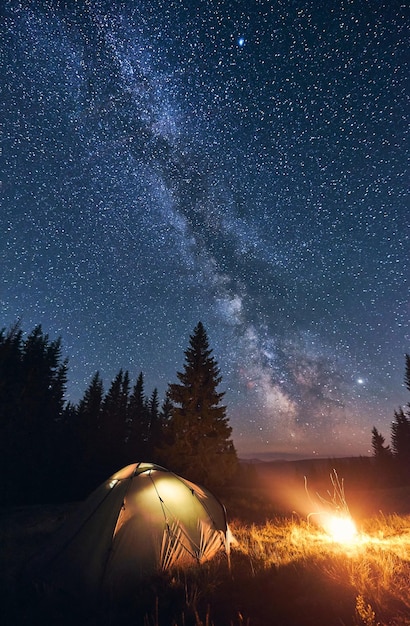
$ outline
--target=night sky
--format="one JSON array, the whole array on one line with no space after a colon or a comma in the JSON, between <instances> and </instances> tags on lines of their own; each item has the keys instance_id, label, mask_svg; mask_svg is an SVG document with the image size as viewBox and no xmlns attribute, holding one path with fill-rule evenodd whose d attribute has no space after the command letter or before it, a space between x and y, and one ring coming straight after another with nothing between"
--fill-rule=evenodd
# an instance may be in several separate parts
<instances>
[{"instance_id":1,"label":"night sky","mask_svg":"<svg viewBox=\"0 0 410 626\"><path fill-rule=\"evenodd\" d=\"M161 399L182 368L191 333L201 319L223 378L221 385L236 448L242 456L331 455L369 454L373 424L389 439L393 411L409 400L403 382L406 352L410 352L409 323L408 140L408 38L406 6L402 1L328 0L214 0L34 1L3 0L2 34L3 203L1 232L0 327L8 327L19 318L26 333L40 323L52 339L62 336L63 354L69 358L67 399L78 402L98 369L106 391L119 368L128 369L133 383L142 370L147 396L157 387Z\"/></svg>"}]
</instances>

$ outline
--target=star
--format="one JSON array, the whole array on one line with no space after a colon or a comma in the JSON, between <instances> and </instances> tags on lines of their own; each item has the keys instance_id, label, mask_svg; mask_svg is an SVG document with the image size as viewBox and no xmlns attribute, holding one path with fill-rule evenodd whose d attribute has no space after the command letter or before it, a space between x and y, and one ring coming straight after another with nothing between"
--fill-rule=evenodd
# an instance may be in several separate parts
<instances>
[{"instance_id":1,"label":"star","mask_svg":"<svg viewBox=\"0 0 410 626\"><path fill-rule=\"evenodd\" d=\"M405 3L370 3L364 20L358 3L329 0L322 6L311 1L309 11L296 11L293 3L251 3L245 0L204 3L200 12L186 3L170 3L170 11L152 10L162 2L136 3L120 0L96 0L80 11L75 2L6 2L5 36L0 40L0 53L5 57L3 123L6 141L0 257L0 330L20 319L27 334L39 323L51 339L61 336L63 353L69 360L66 401L79 402L97 369L107 389L121 367L134 379L142 370L148 395L156 387L161 399L181 368L189 335L201 319L221 370L221 385L239 454L258 452L262 433L275 454L297 445L301 453L367 453L373 423L388 419L395 407L409 401L403 383L403 352L410 349L405 285L409 272L406 170L406 36Z\"/></svg>"}]
</instances>

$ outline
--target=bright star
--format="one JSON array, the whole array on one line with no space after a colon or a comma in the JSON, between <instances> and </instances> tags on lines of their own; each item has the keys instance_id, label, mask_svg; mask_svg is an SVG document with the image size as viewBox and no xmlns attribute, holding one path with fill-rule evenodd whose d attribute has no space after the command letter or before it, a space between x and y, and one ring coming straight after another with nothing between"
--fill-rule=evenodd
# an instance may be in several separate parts
<instances>
[{"instance_id":1,"label":"bright star","mask_svg":"<svg viewBox=\"0 0 410 626\"><path fill-rule=\"evenodd\" d=\"M245 41L244 37L239 37L237 41L237 43L239 47L243 47L245 45Z\"/></svg>"}]
</instances>

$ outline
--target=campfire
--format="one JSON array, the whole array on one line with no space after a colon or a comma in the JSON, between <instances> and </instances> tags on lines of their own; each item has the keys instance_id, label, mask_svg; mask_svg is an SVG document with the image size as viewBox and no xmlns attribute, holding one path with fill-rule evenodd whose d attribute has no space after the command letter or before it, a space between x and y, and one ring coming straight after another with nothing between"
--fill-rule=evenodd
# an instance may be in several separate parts
<instances>
[{"instance_id":1,"label":"campfire","mask_svg":"<svg viewBox=\"0 0 410 626\"><path fill-rule=\"evenodd\" d=\"M356 525L353 519L349 516L344 514L340 515L324 515L321 524L325 531L333 541L344 544L351 543L358 537L358 533Z\"/></svg>"},{"instance_id":2,"label":"campfire","mask_svg":"<svg viewBox=\"0 0 410 626\"><path fill-rule=\"evenodd\" d=\"M339 480L336 470L330 475L333 492L327 491L329 499L325 499L317 493L319 504L319 510L312 512L308 514L308 521L315 517L316 522L320 525L331 540L337 543L344 544L348 544L356 541L358 537L358 533L356 525L350 513L345 496L343 479ZM307 488L307 480L305 476L305 489L310 502L313 503Z\"/></svg>"}]
</instances>

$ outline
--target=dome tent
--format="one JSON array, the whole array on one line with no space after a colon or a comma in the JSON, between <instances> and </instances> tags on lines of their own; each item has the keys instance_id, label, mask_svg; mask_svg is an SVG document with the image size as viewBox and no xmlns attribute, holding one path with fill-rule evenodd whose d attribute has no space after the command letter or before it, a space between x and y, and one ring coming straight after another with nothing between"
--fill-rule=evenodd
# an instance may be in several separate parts
<instances>
[{"instance_id":1,"label":"dome tent","mask_svg":"<svg viewBox=\"0 0 410 626\"><path fill-rule=\"evenodd\" d=\"M159 466L149 463L136 463L122 469L113 475L95 490L56 534L50 544L30 565L27 574L36 587L59 590L73 595L91 597L106 593L112 598L120 597L132 590L138 581L158 571L172 567L205 562L222 549L229 553L228 530L225 509L218 499L205 489Z\"/></svg>"}]
</instances>

